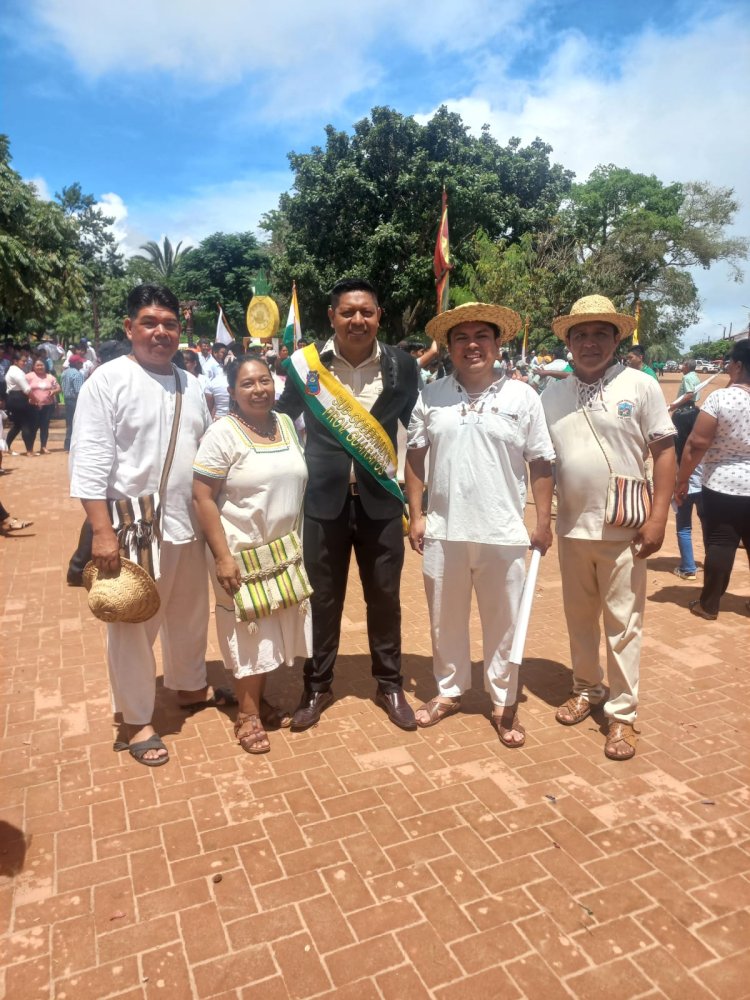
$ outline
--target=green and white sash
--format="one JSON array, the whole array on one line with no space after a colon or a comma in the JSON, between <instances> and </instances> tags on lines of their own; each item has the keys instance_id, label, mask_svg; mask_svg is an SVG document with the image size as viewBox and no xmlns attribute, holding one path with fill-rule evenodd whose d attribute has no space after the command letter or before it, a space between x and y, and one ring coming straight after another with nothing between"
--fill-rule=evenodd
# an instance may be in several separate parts
<instances>
[{"instance_id":1,"label":"green and white sash","mask_svg":"<svg viewBox=\"0 0 750 1000\"><path fill-rule=\"evenodd\" d=\"M294 382L311 412L330 432L348 453L362 465L388 493L403 504L404 496L397 479L397 457L392 441L378 420L370 414L322 363L315 345L310 345L295 352L285 364L288 375Z\"/></svg>"}]
</instances>

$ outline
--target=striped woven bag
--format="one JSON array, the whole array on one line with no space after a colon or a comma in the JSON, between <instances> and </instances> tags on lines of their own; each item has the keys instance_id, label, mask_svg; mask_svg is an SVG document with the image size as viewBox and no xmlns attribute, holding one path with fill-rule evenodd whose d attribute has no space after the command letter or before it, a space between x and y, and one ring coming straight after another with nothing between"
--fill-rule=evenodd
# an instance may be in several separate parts
<instances>
[{"instance_id":1,"label":"striped woven bag","mask_svg":"<svg viewBox=\"0 0 750 1000\"><path fill-rule=\"evenodd\" d=\"M267 544L242 551L234 556L242 575L242 584L234 596L236 619L253 625L257 620L267 617L281 609L299 605L301 610L306 610L308 600L313 590L303 564L301 543L298 533L294 531Z\"/></svg>"}]
</instances>

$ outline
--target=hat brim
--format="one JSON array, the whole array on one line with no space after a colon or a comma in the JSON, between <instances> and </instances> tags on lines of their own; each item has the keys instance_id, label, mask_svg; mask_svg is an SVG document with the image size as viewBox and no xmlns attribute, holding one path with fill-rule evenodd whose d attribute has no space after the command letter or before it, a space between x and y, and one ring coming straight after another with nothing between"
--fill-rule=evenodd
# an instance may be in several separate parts
<instances>
[{"instance_id":1,"label":"hat brim","mask_svg":"<svg viewBox=\"0 0 750 1000\"><path fill-rule=\"evenodd\" d=\"M140 623L148 620L154 616L160 607L160 598L155 582L144 569L132 561L120 558L120 570L116 573L101 573L92 561L87 564L83 572L83 582L89 593L88 604L93 615L101 620L107 622Z\"/></svg>"},{"instance_id":2,"label":"hat brim","mask_svg":"<svg viewBox=\"0 0 750 1000\"><path fill-rule=\"evenodd\" d=\"M629 336L636 329L636 321L635 317L624 314L609 313L585 313L574 315L567 315L558 317L553 320L551 325L553 331L558 338L565 341L571 328L577 325L592 322L605 322L615 327L622 338Z\"/></svg>"},{"instance_id":3,"label":"hat brim","mask_svg":"<svg viewBox=\"0 0 750 1000\"><path fill-rule=\"evenodd\" d=\"M520 331L522 324L521 317L513 310L504 306L481 303L467 303L433 317L426 325L426 334L442 346L446 346L449 331L462 323L471 322L484 322L496 326L500 331L499 343L506 343L514 338Z\"/></svg>"}]
</instances>

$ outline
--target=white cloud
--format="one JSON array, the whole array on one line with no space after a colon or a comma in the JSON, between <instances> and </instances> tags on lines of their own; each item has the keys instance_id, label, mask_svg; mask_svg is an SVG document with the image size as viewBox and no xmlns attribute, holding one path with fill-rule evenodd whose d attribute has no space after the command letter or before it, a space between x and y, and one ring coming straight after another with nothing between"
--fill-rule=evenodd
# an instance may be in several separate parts
<instances>
[{"instance_id":1,"label":"white cloud","mask_svg":"<svg viewBox=\"0 0 750 1000\"><path fill-rule=\"evenodd\" d=\"M266 117L293 118L340 108L349 96L375 86L384 75L389 48L402 43L419 52L464 52L500 32L508 33L535 0L462 0L459 30L454 0L334 0L287 0L266 4L249 4L244 0L221 0L208 8L203 0L132 0L128 4L81 0L32 0L32 7L48 41L63 48L81 73L93 79L109 74L159 79L162 74L176 77L191 93L207 88L219 90L242 83L248 87L247 100Z\"/></svg>"},{"instance_id":2,"label":"white cloud","mask_svg":"<svg viewBox=\"0 0 750 1000\"><path fill-rule=\"evenodd\" d=\"M149 240L161 241L166 234L174 244L197 245L204 238L214 232L256 231L262 214L277 206L279 196L289 185L290 177L287 171L237 180L218 185L208 185L196 188L185 197L158 201L139 200L126 205L119 195L110 193L101 197L99 205L107 215L115 215L114 229L121 251L128 256L136 254L141 246Z\"/></svg>"},{"instance_id":3,"label":"white cloud","mask_svg":"<svg viewBox=\"0 0 750 1000\"><path fill-rule=\"evenodd\" d=\"M639 172L654 173L664 181L708 180L715 185L733 188L741 203L733 233L750 236L750 188L747 165L750 154L750 134L747 128L747 94L750 87L750 28L745 20L729 15L685 26L683 34L669 38L649 30L616 53L577 33L566 34L534 82L521 82L501 76L486 80L469 95L445 101L476 132L487 122L501 143L516 134L526 143L539 136L554 147L553 158L576 171L579 180L584 180L595 166L612 162ZM717 264L710 272L697 271L694 276L704 301L701 323L688 332L686 342L722 335L719 326L745 324L748 315L740 303L750 301L749 288L731 281L727 268Z\"/></svg>"},{"instance_id":4,"label":"white cloud","mask_svg":"<svg viewBox=\"0 0 750 1000\"><path fill-rule=\"evenodd\" d=\"M26 179L26 182L34 188L38 198L44 201L48 201L52 200L52 195L47 182L43 176L36 176Z\"/></svg>"},{"instance_id":5,"label":"white cloud","mask_svg":"<svg viewBox=\"0 0 750 1000\"><path fill-rule=\"evenodd\" d=\"M128 210L122 198L117 193L104 193L95 206L100 209L105 216L113 219L110 229L115 237L120 248L124 250L128 236L128 229L127 224Z\"/></svg>"}]
</instances>

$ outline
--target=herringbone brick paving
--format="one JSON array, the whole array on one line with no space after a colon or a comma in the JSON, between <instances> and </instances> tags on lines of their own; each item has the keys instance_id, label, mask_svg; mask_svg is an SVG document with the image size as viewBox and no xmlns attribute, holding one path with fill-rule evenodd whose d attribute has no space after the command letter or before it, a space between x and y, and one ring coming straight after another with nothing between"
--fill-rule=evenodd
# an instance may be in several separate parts
<instances>
[{"instance_id":1,"label":"herringbone brick paving","mask_svg":"<svg viewBox=\"0 0 750 1000\"><path fill-rule=\"evenodd\" d=\"M393 728L373 702L361 590L353 572L333 704L317 728L305 733L273 732L271 755L254 759L233 744L230 714L212 709L190 718L177 710L168 691L158 691L157 725L172 753L168 766L151 771L112 751L113 731L103 653L103 628L87 611L84 591L65 587L64 569L81 523L80 507L67 498L66 457L58 450L48 457L5 459L13 474L0 479L5 507L36 522L29 530L1 540L3 613L0 796L1 987L9 1000L189 997L241 1000L321 997L392 1000L538 997L732 999L750 996L750 755L747 737L750 574L742 552L718 623L703 622L686 612L697 587L671 576L678 556L672 522L664 549L649 562L649 594L642 674L641 742L635 760L621 764L605 760L600 717L569 729L554 723L553 708L569 692L570 668L555 550L543 560L522 676L526 747L503 749L488 722L489 705L475 665L475 690L465 698L466 711L427 731L407 734ZM433 693L429 635L418 557L408 552L403 584L405 671L407 694L415 704ZM292 706L300 693L297 668L274 674L275 697ZM214 636L210 636L210 677L223 677ZM473 659L482 653L476 615L471 623Z\"/></svg>"}]
</instances>

